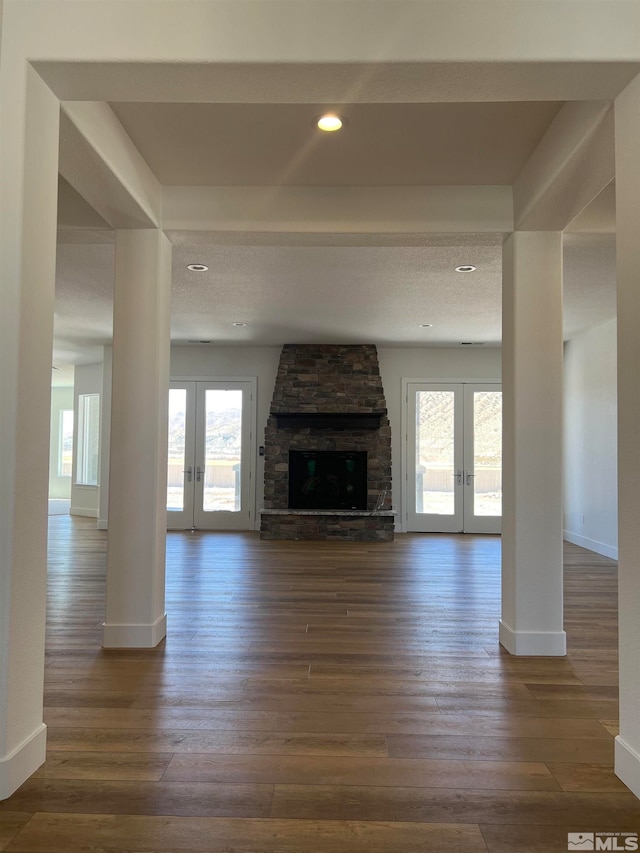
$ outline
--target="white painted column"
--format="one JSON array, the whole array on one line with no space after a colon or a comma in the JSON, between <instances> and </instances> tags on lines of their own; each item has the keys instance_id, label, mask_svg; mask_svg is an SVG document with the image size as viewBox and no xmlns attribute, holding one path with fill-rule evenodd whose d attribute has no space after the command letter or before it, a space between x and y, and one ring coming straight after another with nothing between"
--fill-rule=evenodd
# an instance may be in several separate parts
<instances>
[{"instance_id":1,"label":"white painted column","mask_svg":"<svg viewBox=\"0 0 640 853\"><path fill-rule=\"evenodd\" d=\"M112 382L106 605L103 643L105 647L155 647L166 635L165 592L166 477L169 358L169 330L171 245L162 232L154 230L117 231L116 240Z\"/></svg>"},{"instance_id":2,"label":"white painted column","mask_svg":"<svg viewBox=\"0 0 640 853\"><path fill-rule=\"evenodd\" d=\"M615 772L640 798L640 378L640 78L636 78L615 102L617 251L618 420L619 632L620 734L616 739L615 756Z\"/></svg>"},{"instance_id":3,"label":"white painted column","mask_svg":"<svg viewBox=\"0 0 640 853\"><path fill-rule=\"evenodd\" d=\"M57 100L32 69L4 58L0 76L0 121L3 135L0 166L0 285L2 299L0 313L0 622L0 800L8 797L45 761L46 727L42 724L46 587L46 551L52 342L55 277L58 137L59 108Z\"/></svg>"},{"instance_id":4,"label":"white painted column","mask_svg":"<svg viewBox=\"0 0 640 853\"><path fill-rule=\"evenodd\" d=\"M562 384L563 333L562 328L562 236L560 232L515 232L505 243L503 255L503 401L504 410L503 467L502 614L500 624L500 642L511 653L517 655L565 655L566 637L563 627Z\"/></svg>"}]
</instances>

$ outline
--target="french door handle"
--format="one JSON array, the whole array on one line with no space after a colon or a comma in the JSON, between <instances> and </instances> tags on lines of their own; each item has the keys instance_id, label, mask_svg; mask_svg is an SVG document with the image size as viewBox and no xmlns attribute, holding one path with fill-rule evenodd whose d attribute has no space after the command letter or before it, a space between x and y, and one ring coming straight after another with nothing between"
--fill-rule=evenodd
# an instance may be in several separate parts
<instances>
[{"instance_id":1,"label":"french door handle","mask_svg":"<svg viewBox=\"0 0 640 853\"><path fill-rule=\"evenodd\" d=\"M187 474L187 481L188 483L192 482L192 468L190 465L187 469L183 470L183 474Z\"/></svg>"},{"instance_id":2,"label":"french door handle","mask_svg":"<svg viewBox=\"0 0 640 853\"><path fill-rule=\"evenodd\" d=\"M196 481L201 483L202 477L204 475L205 471L204 467L201 468L201 466L197 466L196 469Z\"/></svg>"},{"instance_id":3,"label":"french door handle","mask_svg":"<svg viewBox=\"0 0 640 853\"><path fill-rule=\"evenodd\" d=\"M469 472L466 472L466 485L469 486L471 485L471 481L476 475Z\"/></svg>"},{"instance_id":4,"label":"french door handle","mask_svg":"<svg viewBox=\"0 0 640 853\"><path fill-rule=\"evenodd\" d=\"M463 483L463 472L462 470L458 470L454 476L456 477L456 481L457 485L462 485Z\"/></svg>"}]
</instances>

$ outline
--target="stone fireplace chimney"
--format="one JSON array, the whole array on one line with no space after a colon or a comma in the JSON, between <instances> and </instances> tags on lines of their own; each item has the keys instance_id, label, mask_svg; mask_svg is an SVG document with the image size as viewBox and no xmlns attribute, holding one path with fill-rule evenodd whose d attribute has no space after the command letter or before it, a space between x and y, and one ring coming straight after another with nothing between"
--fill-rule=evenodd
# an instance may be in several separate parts
<instances>
[{"instance_id":1,"label":"stone fireplace chimney","mask_svg":"<svg viewBox=\"0 0 640 853\"><path fill-rule=\"evenodd\" d=\"M265 494L260 538L271 539L341 539L357 541L389 541L393 540L394 514L391 509L391 436L376 349L374 345L285 345L282 350L270 414L265 433ZM302 452L312 470L321 475L312 479L322 481L322 470L328 470L321 508L298 509L291 506L290 461L296 451ZM333 507L326 482L334 483L346 465L351 471L363 458L366 462L366 485L362 508L354 509L347 507L344 496Z\"/></svg>"}]
</instances>

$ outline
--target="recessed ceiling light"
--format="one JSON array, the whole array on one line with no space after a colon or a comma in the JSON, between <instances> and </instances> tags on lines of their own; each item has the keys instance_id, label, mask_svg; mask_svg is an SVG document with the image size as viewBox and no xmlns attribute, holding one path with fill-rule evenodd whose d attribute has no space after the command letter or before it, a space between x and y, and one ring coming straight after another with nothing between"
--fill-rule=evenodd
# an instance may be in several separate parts
<instances>
[{"instance_id":1,"label":"recessed ceiling light","mask_svg":"<svg viewBox=\"0 0 640 853\"><path fill-rule=\"evenodd\" d=\"M430 323L421 323L423 324L419 324L419 328L430 328L434 325Z\"/></svg>"},{"instance_id":2,"label":"recessed ceiling light","mask_svg":"<svg viewBox=\"0 0 640 853\"><path fill-rule=\"evenodd\" d=\"M316 124L319 129L326 132L334 132L339 130L345 125L345 120L339 116L333 113L320 116L316 121Z\"/></svg>"},{"instance_id":3,"label":"recessed ceiling light","mask_svg":"<svg viewBox=\"0 0 640 853\"><path fill-rule=\"evenodd\" d=\"M455 269L456 272L467 273L472 272L477 270L476 266L470 265L460 265L462 266L457 266Z\"/></svg>"},{"instance_id":4,"label":"recessed ceiling light","mask_svg":"<svg viewBox=\"0 0 640 853\"><path fill-rule=\"evenodd\" d=\"M188 264L187 269L191 271L199 272L208 271L208 266L198 263Z\"/></svg>"},{"instance_id":5,"label":"recessed ceiling light","mask_svg":"<svg viewBox=\"0 0 640 853\"><path fill-rule=\"evenodd\" d=\"M233 326L238 327L246 327L247 325L247 323L241 322L235 322L234 321Z\"/></svg>"}]
</instances>

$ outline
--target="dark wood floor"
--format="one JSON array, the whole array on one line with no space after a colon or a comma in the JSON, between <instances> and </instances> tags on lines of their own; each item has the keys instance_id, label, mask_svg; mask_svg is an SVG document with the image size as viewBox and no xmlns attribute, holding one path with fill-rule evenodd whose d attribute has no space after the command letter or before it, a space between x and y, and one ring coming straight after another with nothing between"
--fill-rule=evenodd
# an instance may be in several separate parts
<instances>
[{"instance_id":1,"label":"dark wood floor","mask_svg":"<svg viewBox=\"0 0 640 853\"><path fill-rule=\"evenodd\" d=\"M211 851L215 853L476 853L553 853L567 850L567 831L639 831L640 803L612 774L613 736L616 730L616 575L614 562L570 545L566 552L566 624L570 650L567 659L511 658L498 645L500 539L493 537L403 535L390 545L260 542L255 534L168 534L167 606L170 635L157 651L101 651L106 537L88 519L50 518L50 589L45 699L50 751L46 765L0 808L0 850L37 853Z\"/></svg>"}]
</instances>

